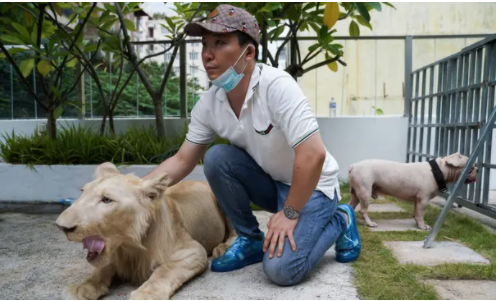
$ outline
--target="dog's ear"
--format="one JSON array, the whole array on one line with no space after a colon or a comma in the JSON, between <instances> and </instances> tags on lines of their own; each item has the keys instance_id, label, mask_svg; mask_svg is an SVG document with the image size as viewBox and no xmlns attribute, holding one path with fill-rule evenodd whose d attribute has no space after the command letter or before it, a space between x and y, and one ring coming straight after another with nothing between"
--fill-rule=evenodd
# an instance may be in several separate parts
<instances>
[{"instance_id":1,"label":"dog's ear","mask_svg":"<svg viewBox=\"0 0 497 301\"><path fill-rule=\"evenodd\" d=\"M467 162L467 157L463 156L459 153L455 153L451 155L444 158L445 162L450 166L452 167L461 168L465 166Z\"/></svg>"},{"instance_id":2,"label":"dog's ear","mask_svg":"<svg viewBox=\"0 0 497 301\"><path fill-rule=\"evenodd\" d=\"M107 162L98 166L95 173L95 178L100 178L105 177L122 174L120 172L114 164L109 162Z\"/></svg>"},{"instance_id":3,"label":"dog's ear","mask_svg":"<svg viewBox=\"0 0 497 301\"><path fill-rule=\"evenodd\" d=\"M162 195L165 191L169 185L171 181L167 173L162 173L150 179L141 180L140 187L143 192L145 196L151 199L154 199Z\"/></svg>"}]
</instances>

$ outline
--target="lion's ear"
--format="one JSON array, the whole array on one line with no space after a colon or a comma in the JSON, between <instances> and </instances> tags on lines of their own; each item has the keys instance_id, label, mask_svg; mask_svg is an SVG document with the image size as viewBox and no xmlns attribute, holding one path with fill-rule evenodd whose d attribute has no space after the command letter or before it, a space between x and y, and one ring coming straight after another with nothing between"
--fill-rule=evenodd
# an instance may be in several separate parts
<instances>
[{"instance_id":1,"label":"lion's ear","mask_svg":"<svg viewBox=\"0 0 497 301\"><path fill-rule=\"evenodd\" d=\"M163 173L156 176L150 179L142 180L140 184L141 189L146 196L151 199L155 199L163 194L169 185L171 181L167 173Z\"/></svg>"},{"instance_id":2,"label":"lion's ear","mask_svg":"<svg viewBox=\"0 0 497 301\"><path fill-rule=\"evenodd\" d=\"M120 172L114 164L110 162L105 162L107 163L103 163L97 167L95 174L96 179L97 178L100 178L110 176L122 174Z\"/></svg>"}]
</instances>

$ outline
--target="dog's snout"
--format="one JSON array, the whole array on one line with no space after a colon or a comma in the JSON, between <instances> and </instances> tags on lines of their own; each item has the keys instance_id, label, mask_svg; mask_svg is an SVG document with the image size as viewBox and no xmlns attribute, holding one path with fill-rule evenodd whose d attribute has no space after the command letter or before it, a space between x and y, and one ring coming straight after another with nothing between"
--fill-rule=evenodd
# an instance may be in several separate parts
<instances>
[{"instance_id":1,"label":"dog's snout","mask_svg":"<svg viewBox=\"0 0 497 301\"><path fill-rule=\"evenodd\" d=\"M57 227L66 233L74 232L74 231L76 228L76 226L72 226L68 227L57 224Z\"/></svg>"}]
</instances>

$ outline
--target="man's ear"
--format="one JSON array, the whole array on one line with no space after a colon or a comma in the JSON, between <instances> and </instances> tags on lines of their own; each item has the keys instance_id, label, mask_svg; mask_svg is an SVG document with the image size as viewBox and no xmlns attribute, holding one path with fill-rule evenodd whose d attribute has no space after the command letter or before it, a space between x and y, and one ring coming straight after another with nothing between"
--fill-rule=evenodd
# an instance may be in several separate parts
<instances>
[{"instance_id":1,"label":"man's ear","mask_svg":"<svg viewBox=\"0 0 497 301\"><path fill-rule=\"evenodd\" d=\"M256 53L256 49L254 45L250 43L248 45L247 52L246 50L247 54L247 58L254 58L254 60L257 60L256 56L255 58Z\"/></svg>"},{"instance_id":2,"label":"man's ear","mask_svg":"<svg viewBox=\"0 0 497 301\"><path fill-rule=\"evenodd\" d=\"M153 200L161 196L169 185L171 181L167 173L163 173L156 176L150 179L142 180L140 184L140 187L145 196Z\"/></svg>"}]
</instances>

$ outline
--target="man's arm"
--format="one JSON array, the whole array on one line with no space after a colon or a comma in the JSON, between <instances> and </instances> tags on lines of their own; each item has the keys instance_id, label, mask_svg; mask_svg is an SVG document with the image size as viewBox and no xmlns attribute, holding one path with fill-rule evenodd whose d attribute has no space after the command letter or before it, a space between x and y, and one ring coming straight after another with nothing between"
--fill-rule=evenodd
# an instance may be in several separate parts
<instances>
[{"instance_id":1,"label":"man's arm","mask_svg":"<svg viewBox=\"0 0 497 301\"><path fill-rule=\"evenodd\" d=\"M326 158L326 152L319 131L295 148L295 157L294 162L292 183L285 205L292 207L300 213L316 188L321 174L324 162Z\"/></svg>"},{"instance_id":2,"label":"man's arm","mask_svg":"<svg viewBox=\"0 0 497 301\"><path fill-rule=\"evenodd\" d=\"M164 172L168 174L171 181L170 186L174 185L183 179L189 174L191 173L194 168L200 160L207 149L207 145L201 145L189 142L185 140L178 152L173 156L163 162L143 178L144 179L150 178L156 175Z\"/></svg>"}]
</instances>

